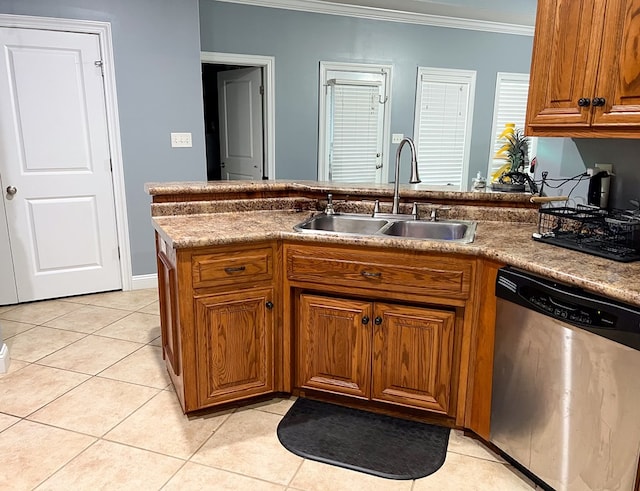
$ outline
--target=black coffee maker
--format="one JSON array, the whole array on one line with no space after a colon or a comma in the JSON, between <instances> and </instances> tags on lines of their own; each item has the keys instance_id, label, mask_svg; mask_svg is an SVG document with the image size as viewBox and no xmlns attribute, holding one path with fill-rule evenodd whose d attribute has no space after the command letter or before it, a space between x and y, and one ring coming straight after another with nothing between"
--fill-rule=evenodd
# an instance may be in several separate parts
<instances>
[{"instance_id":1,"label":"black coffee maker","mask_svg":"<svg viewBox=\"0 0 640 491\"><path fill-rule=\"evenodd\" d=\"M611 175L609 172L600 170L600 171L597 170L591 177L589 183L589 187L587 197L588 204L603 209L607 209L609 205L609 192L611 179Z\"/></svg>"}]
</instances>

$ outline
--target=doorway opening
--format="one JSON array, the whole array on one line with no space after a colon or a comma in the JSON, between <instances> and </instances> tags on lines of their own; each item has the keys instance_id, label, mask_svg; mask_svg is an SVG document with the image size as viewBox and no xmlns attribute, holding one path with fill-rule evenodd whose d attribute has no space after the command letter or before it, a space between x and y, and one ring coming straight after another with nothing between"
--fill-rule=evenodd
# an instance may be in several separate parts
<instances>
[{"instance_id":1,"label":"doorway opening","mask_svg":"<svg viewBox=\"0 0 640 491\"><path fill-rule=\"evenodd\" d=\"M207 167L207 180L217 180L246 179L250 180L275 179L274 122L274 57L204 52L201 55Z\"/></svg>"}]
</instances>

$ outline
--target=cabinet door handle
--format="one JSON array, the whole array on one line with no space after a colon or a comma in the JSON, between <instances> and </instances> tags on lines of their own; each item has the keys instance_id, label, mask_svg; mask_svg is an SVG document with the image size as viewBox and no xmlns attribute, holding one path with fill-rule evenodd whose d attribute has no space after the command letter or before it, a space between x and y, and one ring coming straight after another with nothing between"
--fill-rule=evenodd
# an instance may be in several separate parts
<instances>
[{"instance_id":1,"label":"cabinet door handle","mask_svg":"<svg viewBox=\"0 0 640 491\"><path fill-rule=\"evenodd\" d=\"M583 107L587 107L589 106L591 102L589 98L580 98L578 101L578 106ZM594 100L594 106L595 104L595 98Z\"/></svg>"},{"instance_id":2,"label":"cabinet door handle","mask_svg":"<svg viewBox=\"0 0 640 491\"><path fill-rule=\"evenodd\" d=\"M362 323L363 325L367 325L369 322L370 318L368 316L364 316L362 319Z\"/></svg>"},{"instance_id":3,"label":"cabinet door handle","mask_svg":"<svg viewBox=\"0 0 640 491\"><path fill-rule=\"evenodd\" d=\"M605 105L606 101L606 99L604 98L594 98L592 102L593 106L596 107L600 107Z\"/></svg>"},{"instance_id":4,"label":"cabinet door handle","mask_svg":"<svg viewBox=\"0 0 640 491\"><path fill-rule=\"evenodd\" d=\"M244 266L241 266L237 267L228 267L224 268L224 271L228 274L233 274L233 273L245 271L246 267Z\"/></svg>"},{"instance_id":5,"label":"cabinet door handle","mask_svg":"<svg viewBox=\"0 0 640 491\"><path fill-rule=\"evenodd\" d=\"M267 309L272 310L274 306L274 305L271 301L267 301L265 305Z\"/></svg>"},{"instance_id":6,"label":"cabinet door handle","mask_svg":"<svg viewBox=\"0 0 640 491\"><path fill-rule=\"evenodd\" d=\"M373 272L361 271L361 275L367 278L381 278L382 274L381 272Z\"/></svg>"},{"instance_id":7,"label":"cabinet door handle","mask_svg":"<svg viewBox=\"0 0 640 491\"><path fill-rule=\"evenodd\" d=\"M377 325L381 325L383 321L383 319L379 316L378 316L374 319L374 323Z\"/></svg>"}]
</instances>

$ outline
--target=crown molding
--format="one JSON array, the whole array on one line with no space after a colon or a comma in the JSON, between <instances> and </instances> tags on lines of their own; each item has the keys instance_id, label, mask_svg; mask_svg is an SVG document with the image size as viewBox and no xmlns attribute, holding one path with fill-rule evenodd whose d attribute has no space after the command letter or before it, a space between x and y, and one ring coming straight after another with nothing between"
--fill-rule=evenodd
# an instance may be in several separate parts
<instances>
[{"instance_id":1,"label":"crown molding","mask_svg":"<svg viewBox=\"0 0 640 491\"><path fill-rule=\"evenodd\" d=\"M265 7L344 16L355 17L373 20L378 20L450 28L472 30L516 35L533 36L535 27L530 26L456 17L452 17L387 9L314 0L216 0L221 2L242 4Z\"/></svg>"}]
</instances>

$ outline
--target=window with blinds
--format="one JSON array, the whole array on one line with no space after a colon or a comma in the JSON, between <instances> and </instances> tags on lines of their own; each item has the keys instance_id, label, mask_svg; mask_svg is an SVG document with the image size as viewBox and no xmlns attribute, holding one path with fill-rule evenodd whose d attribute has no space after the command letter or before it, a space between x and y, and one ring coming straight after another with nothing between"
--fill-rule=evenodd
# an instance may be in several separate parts
<instances>
[{"instance_id":1,"label":"window with blinds","mask_svg":"<svg viewBox=\"0 0 640 491\"><path fill-rule=\"evenodd\" d=\"M430 185L449 186L456 190L465 190L467 185L476 73L475 71L420 67L418 71L414 135L418 156L419 172L422 183Z\"/></svg>"},{"instance_id":2,"label":"window with blinds","mask_svg":"<svg viewBox=\"0 0 640 491\"><path fill-rule=\"evenodd\" d=\"M319 179L343 182L361 182L376 183L383 182L383 157L386 153L385 144L388 122L389 106L387 85L390 67L348 64L331 64L322 62L321 67L321 86L319 148Z\"/></svg>"},{"instance_id":3,"label":"window with blinds","mask_svg":"<svg viewBox=\"0 0 640 491\"><path fill-rule=\"evenodd\" d=\"M494 111L492 131L491 135L493 139L490 149L488 172L489 180L492 174L505 164L505 160L495 158L496 153L506 141L497 139L503 131L506 123L514 123L517 128L524 131L529 83L529 74L498 72L497 77L494 104ZM529 161L536 153L537 138L529 138Z\"/></svg>"}]
</instances>

